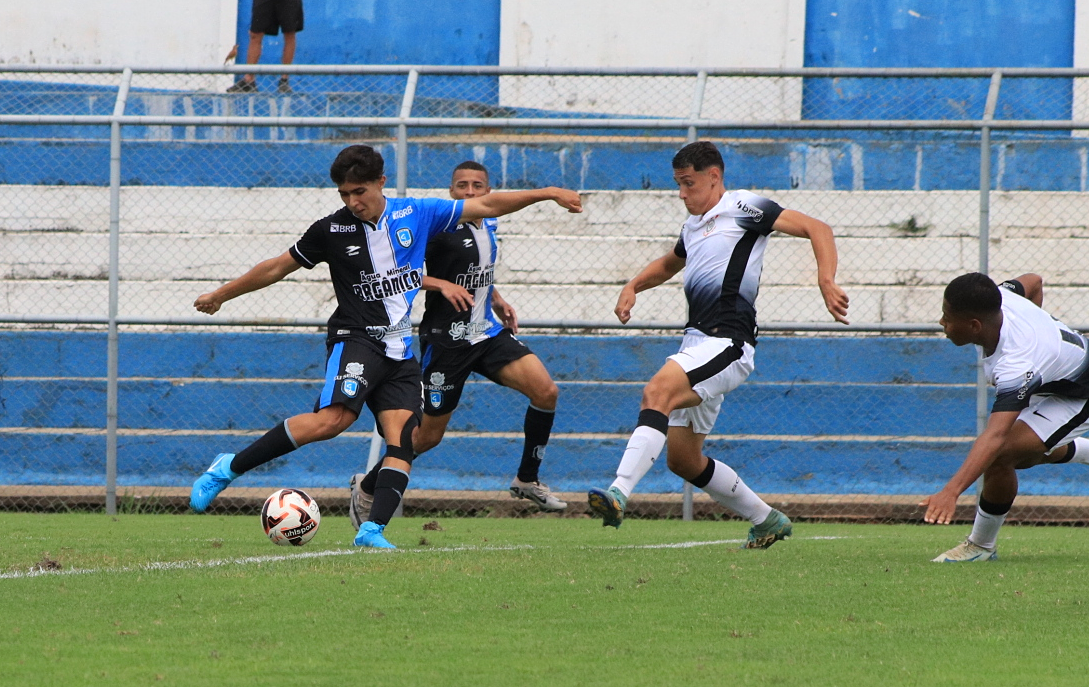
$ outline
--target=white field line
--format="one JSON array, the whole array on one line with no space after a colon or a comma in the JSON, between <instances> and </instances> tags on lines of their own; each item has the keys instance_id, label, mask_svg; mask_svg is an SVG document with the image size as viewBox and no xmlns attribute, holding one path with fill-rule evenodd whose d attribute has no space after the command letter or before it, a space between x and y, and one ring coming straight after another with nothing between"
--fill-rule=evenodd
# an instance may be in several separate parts
<instances>
[{"instance_id":1,"label":"white field line","mask_svg":"<svg viewBox=\"0 0 1089 687\"><path fill-rule=\"evenodd\" d=\"M221 567L233 565L240 566L363 554L406 553L445 553L467 551L489 552L498 551L533 550L544 548L531 545L513 545L509 546L483 546L438 547L423 549L399 549L395 552L366 548L342 549L275 555L242 557L226 559L151 562L139 565L114 568L68 569L59 570L35 568L25 571L14 571L0 574L0 580L25 579L29 578L107 573L121 573L184 570ZM579 547L584 549L599 550L682 549L707 546L744 543L743 539L718 540L639 545L595 546ZM848 537L819 536L797 538L805 540L821 540L844 539Z\"/></svg>"}]
</instances>

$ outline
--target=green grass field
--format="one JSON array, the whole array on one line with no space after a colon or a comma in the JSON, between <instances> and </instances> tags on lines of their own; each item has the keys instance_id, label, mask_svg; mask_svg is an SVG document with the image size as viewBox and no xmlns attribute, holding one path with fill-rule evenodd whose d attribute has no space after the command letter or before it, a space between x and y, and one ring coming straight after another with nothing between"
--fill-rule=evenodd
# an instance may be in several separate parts
<instances>
[{"instance_id":1,"label":"green grass field","mask_svg":"<svg viewBox=\"0 0 1089 687\"><path fill-rule=\"evenodd\" d=\"M1 685L266 684L484 685L1079 685L1088 683L1089 531L1070 528L1005 528L999 541L1000 562L941 566L928 561L967 534L967 527L797 524L794 538L765 551L736 550L748 527L739 522L628 521L618 532L584 519L439 519L440 531L423 529L429 519L396 519L386 532L402 549L396 552L359 551L349 546L352 532L346 518L326 518L314 542L301 549L275 547L265 539L256 517L0 513L5 542L0 551L0 667ZM60 569L28 577L28 569Z\"/></svg>"}]
</instances>

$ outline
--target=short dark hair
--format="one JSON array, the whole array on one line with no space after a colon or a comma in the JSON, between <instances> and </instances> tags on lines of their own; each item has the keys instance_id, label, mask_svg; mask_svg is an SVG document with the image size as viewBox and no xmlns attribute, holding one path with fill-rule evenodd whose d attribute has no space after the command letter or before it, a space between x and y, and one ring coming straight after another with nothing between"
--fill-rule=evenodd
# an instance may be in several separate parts
<instances>
[{"instance_id":1,"label":"short dark hair","mask_svg":"<svg viewBox=\"0 0 1089 687\"><path fill-rule=\"evenodd\" d=\"M995 314L1000 311L1002 299L999 288L991 278L982 273L974 272L959 276L950 282L944 292L944 298L948 304L948 308L953 314L983 317Z\"/></svg>"},{"instance_id":2,"label":"short dark hair","mask_svg":"<svg viewBox=\"0 0 1089 687\"><path fill-rule=\"evenodd\" d=\"M330 167L330 176L333 182L339 186L345 182L358 183L366 183L378 180L384 175L384 160L378 152L369 146L363 145L353 145L342 149Z\"/></svg>"},{"instance_id":3,"label":"short dark hair","mask_svg":"<svg viewBox=\"0 0 1089 687\"><path fill-rule=\"evenodd\" d=\"M672 169L682 169L690 166L694 171L699 172L709 167L716 167L724 172L724 161L717 147L709 141L698 141L684 146L672 159Z\"/></svg>"},{"instance_id":4,"label":"short dark hair","mask_svg":"<svg viewBox=\"0 0 1089 687\"><path fill-rule=\"evenodd\" d=\"M470 170L483 172L486 178L490 181L490 177L487 168L483 165L475 161L467 160L457 165L452 172L452 177L458 170Z\"/></svg>"}]
</instances>

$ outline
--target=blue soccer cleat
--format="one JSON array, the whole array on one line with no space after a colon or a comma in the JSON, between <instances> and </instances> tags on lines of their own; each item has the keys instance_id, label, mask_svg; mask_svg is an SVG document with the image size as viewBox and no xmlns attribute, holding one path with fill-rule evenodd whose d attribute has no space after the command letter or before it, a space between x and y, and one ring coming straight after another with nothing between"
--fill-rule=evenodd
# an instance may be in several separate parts
<instances>
[{"instance_id":1,"label":"blue soccer cleat","mask_svg":"<svg viewBox=\"0 0 1089 687\"><path fill-rule=\"evenodd\" d=\"M197 513L204 513L217 495L239 476L231 470L230 466L235 454L231 453L222 453L217 455L210 467L195 482L191 491L190 508Z\"/></svg>"},{"instance_id":2,"label":"blue soccer cleat","mask_svg":"<svg viewBox=\"0 0 1089 687\"><path fill-rule=\"evenodd\" d=\"M392 544L384 537L383 532L386 525L381 525L372 521L367 521L362 524L354 540L354 545L364 547L388 549L396 549L397 547Z\"/></svg>"},{"instance_id":3,"label":"blue soccer cleat","mask_svg":"<svg viewBox=\"0 0 1089 687\"><path fill-rule=\"evenodd\" d=\"M595 488L590 489L588 493L588 505L592 513L603 519L603 526L611 526L618 529L622 523L627 499L617 487L611 487L606 490Z\"/></svg>"}]
</instances>

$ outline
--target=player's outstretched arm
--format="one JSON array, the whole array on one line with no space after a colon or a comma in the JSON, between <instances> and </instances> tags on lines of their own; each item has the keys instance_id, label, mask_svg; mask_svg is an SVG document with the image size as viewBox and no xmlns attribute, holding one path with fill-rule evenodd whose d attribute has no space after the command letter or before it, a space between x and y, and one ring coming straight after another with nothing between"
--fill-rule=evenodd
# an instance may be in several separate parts
<instances>
[{"instance_id":1,"label":"player's outstretched arm","mask_svg":"<svg viewBox=\"0 0 1089 687\"><path fill-rule=\"evenodd\" d=\"M686 260L672 251L653 261L622 288L614 312L622 324L626 324L631 319L631 310L636 301L636 294L659 285L671 278L684 268Z\"/></svg>"},{"instance_id":2,"label":"player's outstretched arm","mask_svg":"<svg viewBox=\"0 0 1089 687\"><path fill-rule=\"evenodd\" d=\"M516 312L513 306L503 299L498 290L493 287L492 292L492 307L493 311L500 320L504 327L511 329L514 334L518 333L518 321Z\"/></svg>"},{"instance_id":3,"label":"player's outstretched arm","mask_svg":"<svg viewBox=\"0 0 1089 687\"><path fill-rule=\"evenodd\" d=\"M199 296L194 303L194 307L199 311L210 315L216 313L225 302L239 296L268 286L280 280L301 267L288 251L279 256L259 263L242 276L223 285L211 292Z\"/></svg>"},{"instance_id":4,"label":"player's outstretched arm","mask_svg":"<svg viewBox=\"0 0 1089 687\"><path fill-rule=\"evenodd\" d=\"M1007 439L1009 433L1019 415L1019 411L1005 411L992 413L984 430L975 441L962 465L941 491L924 499L919 505L927 508L924 518L925 522L937 524L949 524L954 516L957 499L980 477L995 460Z\"/></svg>"},{"instance_id":5,"label":"player's outstretched arm","mask_svg":"<svg viewBox=\"0 0 1089 687\"><path fill-rule=\"evenodd\" d=\"M838 256L831 228L826 223L797 211L783 210L773 226L775 230L798 237L806 238L811 241L818 268L818 284L827 309L837 322L848 324L847 315L849 300L845 292L836 284L835 279L838 263Z\"/></svg>"},{"instance_id":6,"label":"player's outstretched arm","mask_svg":"<svg viewBox=\"0 0 1089 687\"><path fill-rule=\"evenodd\" d=\"M493 192L483 196L465 200L461 216L459 221L472 221L503 216L515 212L535 203L551 200L572 213L582 212L581 198L577 192L571 190L553 187L531 190L503 192Z\"/></svg>"},{"instance_id":7,"label":"player's outstretched arm","mask_svg":"<svg viewBox=\"0 0 1089 687\"><path fill-rule=\"evenodd\" d=\"M445 280L428 276L424 276L422 284L422 289L430 291L439 291L454 307L459 312L471 309L474 303L474 299L471 293L463 287L455 283Z\"/></svg>"}]
</instances>

